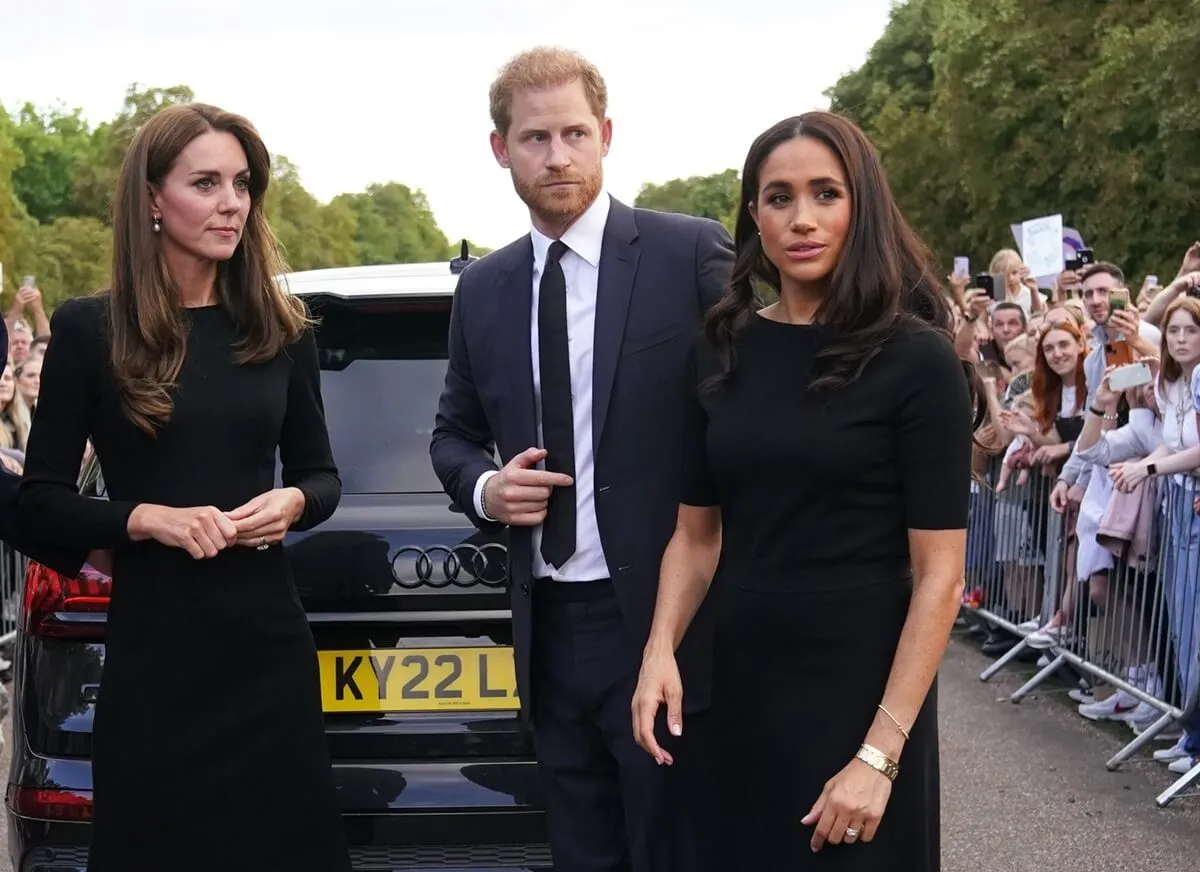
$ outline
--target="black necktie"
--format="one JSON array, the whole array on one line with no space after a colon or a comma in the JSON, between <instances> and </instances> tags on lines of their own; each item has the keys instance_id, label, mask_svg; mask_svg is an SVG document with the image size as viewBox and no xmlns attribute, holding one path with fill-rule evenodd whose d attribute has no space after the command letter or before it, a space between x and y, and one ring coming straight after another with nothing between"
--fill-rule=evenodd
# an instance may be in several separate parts
<instances>
[{"instance_id":1,"label":"black necktie","mask_svg":"<svg viewBox=\"0 0 1200 872\"><path fill-rule=\"evenodd\" d=\"M569 248L560 241L554 241L550 247L540 281L538 314L540 391L542 417L543 445L547 452L545 469L575 477L573 409L567 326L566 285L560 259ZM576 550L576 490L572 487L557 487L552 490L542 532L541 555L548 564L560 568Z\"/></svg>"}]
</instances>

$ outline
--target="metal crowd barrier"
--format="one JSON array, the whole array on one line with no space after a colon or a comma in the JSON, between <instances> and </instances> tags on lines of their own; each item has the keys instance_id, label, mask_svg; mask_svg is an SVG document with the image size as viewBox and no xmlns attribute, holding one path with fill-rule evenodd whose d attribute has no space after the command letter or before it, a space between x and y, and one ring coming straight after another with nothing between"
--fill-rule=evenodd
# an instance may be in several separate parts
<instances>
[{"instance_id":1,"label":"metal crowd barrier","mask_svg":"<svg viewBox=\"0 0 1200 872\"><path fill-rule=\"evenodd\" d=\"M21 610L27 561L25 557L5 543L0 542L0 654L12 646L15 639Z\"/></svg>"},{"instance_id":2,"label":"metal crowd barrier","mask_svg":"<svg viewBox=\"0 0 1200 872\"><path fill-rule=\"evenodd\" d=\"M963 619L973 631L1010 637L995 646L1006 649L979 677L984 682L1016 660L1037 660L1039 670L1009 697L1016 704L1054 674L1065 675L1082 710L1098 720L1125 720L1136 736L1105 764L1110 771L1127 762L1150 743L1182 728L1200 704L1200 519L1193 502L1200 493L1200 479L1190 475L1152 479L1117 511L1108 486L1090 488L1082 506L1062 516L1050 509L1049 497L1056 480L1035 468L1018 484L1018 470L1010 471L1006 487L1000 485L1002 460L995 458L981 482L973 483ZM1156 797L1156 805L1164 807L1185 792L1200 776L1200 754L1194 767ZM1094 697L1090 706L1087 685L1109 689L1114 699ZM1092 474L1107 483L1106 470L1094 469ZM1111 705L1119 716L1096 714ZM1058 630L1042 630L1058 616ZM1132 510L1140 523L1129 524Z\"/></svg>"}]
</instances>

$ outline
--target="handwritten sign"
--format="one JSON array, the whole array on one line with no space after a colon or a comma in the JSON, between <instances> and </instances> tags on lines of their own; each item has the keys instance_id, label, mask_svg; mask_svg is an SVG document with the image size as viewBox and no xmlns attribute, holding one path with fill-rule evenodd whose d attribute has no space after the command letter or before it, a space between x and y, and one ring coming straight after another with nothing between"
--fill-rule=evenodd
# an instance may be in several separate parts
<instances>
[{"instance_id":1,"label":"handwritten sign","mask_svg":"<svg viewBox=\"0 0 1200 872\"><path fill-rule=\"evenodd\" d=\"M1024 221L1021 226L1021 246L1023 259L1033 276L1056 276L1064 270L1065 266L1063 246L1063 218L1061 214Z\"/></svg>"}]
</instances>

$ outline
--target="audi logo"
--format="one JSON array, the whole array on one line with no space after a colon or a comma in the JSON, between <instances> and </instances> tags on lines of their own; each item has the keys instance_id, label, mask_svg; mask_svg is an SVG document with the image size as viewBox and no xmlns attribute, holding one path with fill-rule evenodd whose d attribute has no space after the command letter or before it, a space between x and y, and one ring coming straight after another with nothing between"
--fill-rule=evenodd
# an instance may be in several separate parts
<instances>
[{"instance_id":1,"label":"audi logo","mask_svg":"<svg viewBox=\"0 0 1200 872\"><path fill-rule=\"evenodd\" d=\"M402 546L391 558L392 574L401 587L412 589L423 587L442 588L453 586L467 588L479 585L498 588L505 585L507 577L507 552L504 545L497 543L478 545L464 543L454 546Z\"/></svg>"}]
</instances>

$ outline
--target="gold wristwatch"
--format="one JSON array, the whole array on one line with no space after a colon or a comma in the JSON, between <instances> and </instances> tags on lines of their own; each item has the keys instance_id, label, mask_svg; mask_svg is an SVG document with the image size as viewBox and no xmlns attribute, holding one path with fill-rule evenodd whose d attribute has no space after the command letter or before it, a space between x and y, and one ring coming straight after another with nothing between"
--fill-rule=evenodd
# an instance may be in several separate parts
<instances>
[{"instance_id":1,"label":"gold wristwatch","mask_svg":"<svg viewBox=\"0 0 1200 872\"><path fill-rule=\"evenodd\" d=\"M855 757L879 772L893 782L897 776L899 771L897 764L878 749L868 744L862 744Z\"/></svg>"}]
</instances>

